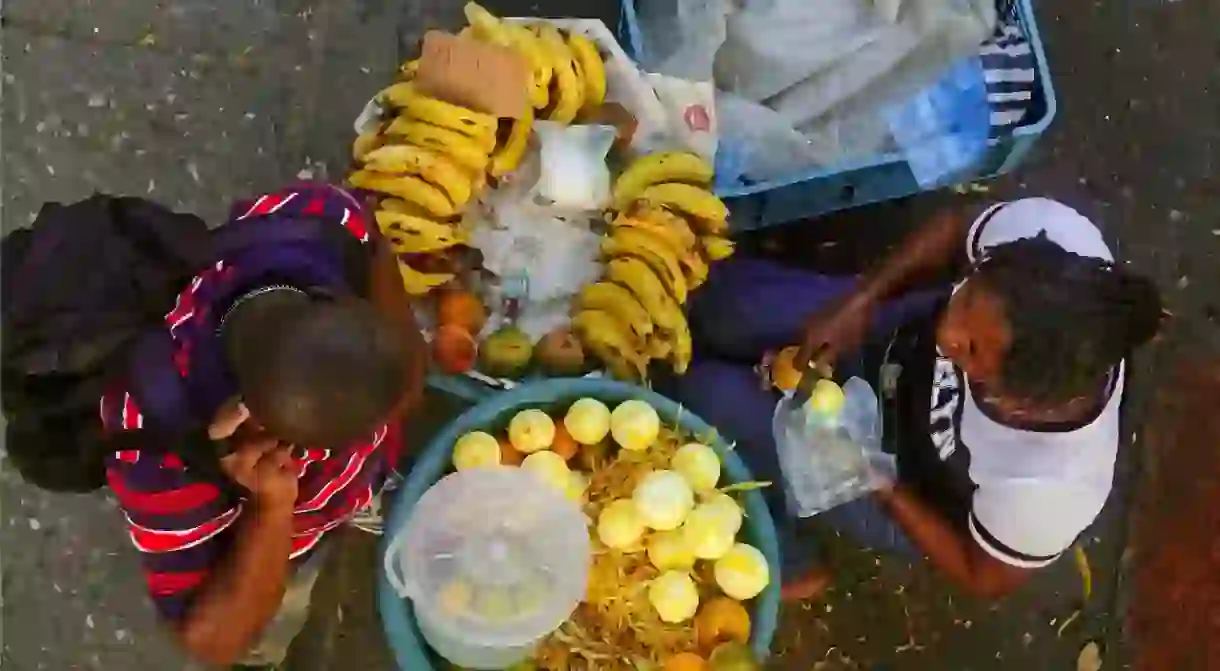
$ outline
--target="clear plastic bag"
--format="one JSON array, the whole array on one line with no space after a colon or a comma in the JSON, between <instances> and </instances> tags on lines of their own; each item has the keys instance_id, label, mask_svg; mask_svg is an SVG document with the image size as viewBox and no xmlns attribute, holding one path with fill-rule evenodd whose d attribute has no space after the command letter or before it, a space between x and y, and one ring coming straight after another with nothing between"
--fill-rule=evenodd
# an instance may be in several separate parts
<instances>
[{"instance_id":1,"label":"clear plastic bag","mask_svg":"<svg viewBox=\"0 0 1220 671\"><path fill-rule=\"evenodd\" d=\"M846 402L837 419L814 416L806 406L794 407L788 395L778 403L773 418L773 433L784 481L786 497L792 513L800 517L809 517L869 494L883 485L897 471L894 457L881 451L881 426L877 397L869 384L860 378L851 378L843 387Z\"/></svg>"}]
</instances>

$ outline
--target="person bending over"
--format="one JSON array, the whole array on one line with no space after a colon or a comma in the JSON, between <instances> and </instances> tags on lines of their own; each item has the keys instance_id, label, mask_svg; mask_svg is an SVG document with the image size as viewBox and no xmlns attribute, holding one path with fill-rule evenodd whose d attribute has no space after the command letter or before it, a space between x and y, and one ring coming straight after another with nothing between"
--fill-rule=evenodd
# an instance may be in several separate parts
<instances>
[{"instance_id":1,"label":"person bending over","mask_svg":"<svg viewBox=\"0 0 1220 671\"><path fill-rule=\"evenodd\" d=\"M668 392L736 441L738 452L759 478L776 482L769 495L773 511L783 519L784 595L791 600L816 595L829 578L815 567L816 551L786 513L771 424L778 392L762 390L752 367L763 354L799 342L798 371L809 362L834 362L840 372L861 374L881 391L885 448L897 454L898 478L875 494L816 516L870 546L923 556L945 576L972 594L992 598L1003 596L1056 559L1099 514L1110 492L1120 436L1120 412L1129 353L1156 335L1162 312L1154 284L1119 267L1097 227L1070 207L1048 199L1032 198L992 206L972 222L952 212L940 215L916 232L874 271L860 277L833 278L750 259L731 260L718 267L692 309L697 359L686 376L669 381ZM919 282L957 266L959 282L941 289L916 289Z\"/></svg>"},{"instance_id":2,"label":"person bending over","mask_svg":"<svg viewBox=\"0 0 1220 671\"><path fill-rule=\"evenodd\" d=\"M380 239L368 233L360 204L344 192L328 187L302 186L238 205L228 226L269 226L320 218L332 235L325 239L243 248L198 275L181 293L164 321L180 383L181 394L134 394L136 388L159 389L158 381L142 379L139 362L101 398L102 424L111 432L139 429L154 416L193 426L205 426L220 464L215 475L184 461L179 450L123 449L107 461L107 478L129 523L130 536L142 557L149 591L157 609L187 653L210 664L274 665L280 662L306 618L309 596L327 544L327 534L373 502L400 455L400 417L420 396L424 366L422 337L414 324L393 255Z\"/></svg>"}]
</instances>

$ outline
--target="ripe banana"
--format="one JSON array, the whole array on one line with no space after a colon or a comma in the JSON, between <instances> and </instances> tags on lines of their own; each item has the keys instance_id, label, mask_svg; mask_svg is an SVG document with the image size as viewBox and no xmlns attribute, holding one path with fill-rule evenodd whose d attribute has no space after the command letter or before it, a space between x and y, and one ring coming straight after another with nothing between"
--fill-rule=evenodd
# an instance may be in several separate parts
<instances>
[{"instance_id":1,"label":"ripe banana","mask_svg":"<svg viewBox=\"0 0 1220 671\"><path fill-rule=\"evenodd\" d=\"M442 188L456 206L461 207L471 198L473 185L472 176L449 157L431 150L411 145L389 145L371 152L366 156L365 169L385 173L400 173L416 175L433 184Z\"/></svg>"},{"instance_id":2,"label":"ripe banana","mask_svg":"<svg viewBox=\"0 0 1220 671\"><path fill-rule=\"evenodd\" d=\"M634 344L641 349L653 334L653 323L646 310L636 299L629 290L620 285L609 282L598 282L585 286L577 300L577 307L582 310L598 310L608 313L630 330L634 337Z\"/></svg>"},{"instance_id":3,"label":"ripe banana","mask_svg":"<svg viewBox=\"0 0 1220 671\"><path fill-rule=\"evenodd\" d=\"M368 154L384 144L385 140L384 136L377 131L360 133L353 142L352 151L352 158L358 162L363 162Z\"/></svg>"},{"instance_id":4,"label":"ripe banana","mask_svg":"<svg viewBox=\"0 0 1220 671\"><path fill-rule=\"evenodd\" d=\"M429 253L443 250L459 244L466 244L467 240L465 233L450 224L433 221L422 217L382 209L375 213L375 218L382 233L398 254Z\"/></svg>"},{"instance_id":5,"label":"ripe banana","mask_svg":"<svg viewBox=\"0 0 1220 671\"><path fill-rule=\"evenodd\" d=\"M519 119L513 120L511 130L507 140L496 151L491 157L490 174L495 177L501 177L516 170L527 148L534 121L534 111L532 107L527 107L524 115Z\"/></svg>"},{"instance_id":6,"label":"ripe banana","mask_svg":"<svg viewBox=\"0 0 1220 671\"><path fill-rule=\"evenodd\" d=\"M568 124L573 122L584 103L584 85L578 74L578 67L573 59L573 54L557 28L550 23L542 23L531 26L548 52L554 74L556 96L550 102L550 112L547 116L548 120Z\"/></svg>"},{"instance_id":7,"label":"ripe banana","mask_svg":"<svg viewBox=\"0 0 1220 671\"><path fill-rule=\"evenodd\" d=\"M593 109L603 104L606 93L606 76L604 62L593 41L584 35L571 32L568 36L568 45L573 57L583 74L584 80L584 94L583 105L585 109Z\"/></svg>"},{"instance_id":8,"label":"ripe banana","mask_svg":"<svg viewBox=\"0 0 1220 671\"><path fill-rule=\"evenodd\" d=\"M424 273L414 269L400 259L398 263L399 271L403 281L404 287L408 294L415 295L422 295L428 293L432 288L447 283L455 277L453 273Z\"/></svg>"},{"instance_id":9,"label":"ripe banana","mask_svg":"<svg viewBox=\"0 0 1220 671\"><path fill-rule=\"evenodd\" d=\"M475 140L487 153L494 149L498 122L495 117L423 95L412 82L401 82L392 85L378 94L378 98L394 108L400 110L401 115L460 133Z\"/></svg>"},{"instance_id":10,"label":"ripe banana","mask_svg":"<svg viewBox=\"0 0 1220 671\"><path fill-rule=\"evenodd\" d=\"M669 247L677 253L684 253L694 249L698 240L685 218L661 208L645 208L645 209L630 211L619 214L612 222L613 227L629 227L647 231L666 241Z\"/></svg>"},{"instance_id":11,"label":"ripe banana","mask_svg":"<svg viewBox=\"0 0 1220 671\"><path fill-rule=\"evenodd\" d=\"M398 69L401 77L404 81L408 81L414 78L419 66L419 58L406 61L401 64Z\"/></svg>"},{"instance_id":12,"label":"ripe banana","mask_svg":"<svg viewBox=\"0 0 1220 671\"><path fill-rule=\"evenodd\" d=\"M684 304L687 298L688 288L682 268L677 259L661 240L642 230L629 228L618 228L610 237L604 238L601 244L601 252L605 257L634 256L643 260L662 281L671 296L680 304Z\"/></svg>"},{"instance_id":13,"label":"ripe banana","mask_svg":"<svg viewBox=\"0 0 1220 671\"><path fill-rule=\"evenodd\" d=\"M551 61L544 48L532 33L519 24L503 21L475 2L470 2L465 5L464 12L470 27L470 32L475 39L486 42L516 49L526 60L530 68L530 84L529 97L532 106L538 110L547 106L549 98L549 86L553 75Z\"/></svg>"},{"instance_id":14,"label":"ripe banana","mask_svg":"<svg viewBox=\"0 0 1220 671\"><path fill-rule=\"evenodd\" d=\"M425 209L419 205L395 198L384 198L378 205L379 209L391 212L424 218L430 218L434 216Z\"/></svg>"},{"instance_id":15,"label":"ripe banana","mask_svg":"<svg viewBox=\"0 0 1220 671\"><path fill-rule=\"evenodd\" d=\"M644 156L632 162L624 172L616 179L613 189L613 209L624 211L651 186L668 182L680 182L705 187L710 184L714 174L712 166L699 156L688 152L659 152Z\"/></svg>"},{"instance_id":16,"label":"ripe banana","mask_svg":"<svg viewBox=\"0 0 1220 671\"><path fill-rule=\"evenodd\" d=\"M683 318L680 308L667 292L663 284L644 261L634 257L629 256L614 258L608 262L605 279L626 286L646 310L655 325L665 330L675 330Z\"/></svg>"},{"instance_id":17,"label":"ripe banana","mask_svg":"<svg viewBox=\"0 0 1220 671\"><path fill-rule=\"evenodd\" d=\"M572 325L581 338L582 344L606 364L611 373L617 378L628 380L638 380L646 377L646 359L633 348L627 335L618 321L608 313L598 310L583 310L573 318Z\"/></svg>"},{"instance_id":18,"label":"ripe banana","mask_svg":"<svg viewBox=\"0 0 1220 671\"><path fill-rule=\"evenodd\" d=\"M684 315L678 328L665 332L665 340L673 347L669 357L677 374L684 374L689 366L693 352L693 346L689 326Z\"/></svg>"},{"instance_id":19,"label":"ripe banana","mask_svg":"<svg viewBox=\"0 0 1220 671\"><path fill-rule=\"evenodd\" d=\"M679 262L684 269L688 287L692 290L697 288L706 282L709 272L708 264L697 250L691 249L687 253L677 257Z\"/></svg>"},{"instance_id":20,"label":"ripe banana","mask_svg":"<svg viewBox=\"0 0 1220 671\"><path fill-rule=\"evenodd\" d=\"M702 234L720 235L726 232L728 227L727 219L729 214L727 206L711 192L703 188L682 183L673 182L648 186L638 198L653 206L675 209L693 218L695 226Z\"/></svg>"},{"instance_id":21,"label":"ripe banana","mask_svg":"<svg viewBox=\"0 0 1220 671\"><path fill-rule=\"evenodd\" d=\"M348 181L353 187L375 191L398 197L421 206L431 214L437 217L446 218L454 216L458 213L458 209L442 190L417 177L406 175L392 175L362 170L349 176Z\"/></svg>"},{"instance_id":22,"label":"ripe banana","mask_svg":"<svg viewBox=\"0 0 1220 671\"><path fill-rule=\"evenodd\" d=\"M725 259L731 256L734 252L734 244L732 240L718 236L710 235L701 237L699 241L704 252L710 261L717 261Z\"/></svg>"},{"instance_id":23,"label":"ripe banana","mask_svg":"<svg viewBox=\"0 0 1220 671\"><path fill-rule=\"evenodd\" d=\"M478 142L458 132L423 122L404 116L398 116L384 132L391 135L401 136L407 143L438 151L453 158L458 164L474 173L480 173L486 171L489 160L489 152L484 150Z\"/></svg>"}]
</instances>

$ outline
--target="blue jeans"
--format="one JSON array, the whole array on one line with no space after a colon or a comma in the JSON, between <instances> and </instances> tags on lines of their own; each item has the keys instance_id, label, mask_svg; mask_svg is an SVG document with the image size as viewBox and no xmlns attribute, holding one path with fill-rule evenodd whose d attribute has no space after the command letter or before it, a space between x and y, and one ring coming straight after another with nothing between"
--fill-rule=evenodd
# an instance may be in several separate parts
<instances>
[{"instance_id":1,"label":"blue jeans","mask_svg":"<svg viewBox=\"0 0 1220 671\"><path fill-rule=\"evenodd\" d=\"M736 443L736 451L757 479L775 483L763 492L779 530L785 575L798 575L818 560L817 548L807 534L798 533L797 520L787 508L771 422L780 393L762 388L753 368L764 352L799 343L805 318L848 293L856 283L855 277L832 277L756 259L735 258L715 265L708 282L693 298L690 317L696 355L686 375L656 381L656 390L678 401L718 429L725 438ZM815 517L866 546L916 557L919 553L871 496L828 510ZM913 292L881 305L874 319L872 335L878 342L905 322L931 313L944 293L940 291ZM852 368L839 363L840 372Z\"/></svg>"}]
</instances>

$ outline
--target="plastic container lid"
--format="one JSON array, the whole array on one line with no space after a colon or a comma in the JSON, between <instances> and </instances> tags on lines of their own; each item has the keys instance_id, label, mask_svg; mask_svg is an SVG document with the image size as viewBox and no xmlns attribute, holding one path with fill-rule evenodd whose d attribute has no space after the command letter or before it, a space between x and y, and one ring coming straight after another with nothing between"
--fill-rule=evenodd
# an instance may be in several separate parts
<instances>
[{"instance_id":1,"label":"plastic container lid","mask_svg":"<svg viewBox=\"0 0 1220 671\"><path fill-rule=\"evenodd\" d=\"M587 522L579 506L529 473L516 468L474 468L448 475L426 491L412 511L405 528L386 551L387 574L401 596L412 599L417 612L444 636L474 647L507 648L531 644L561 626L585 595L590 558Z\"/></svg>"}]
</instances>

